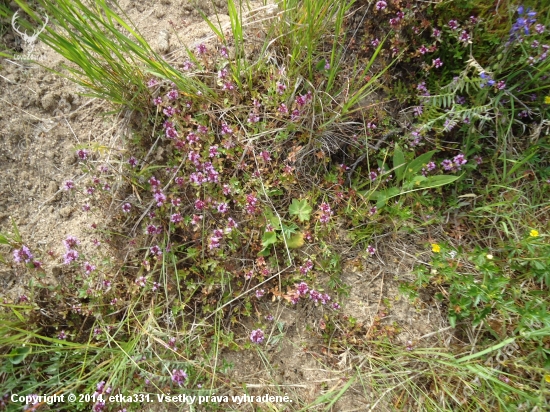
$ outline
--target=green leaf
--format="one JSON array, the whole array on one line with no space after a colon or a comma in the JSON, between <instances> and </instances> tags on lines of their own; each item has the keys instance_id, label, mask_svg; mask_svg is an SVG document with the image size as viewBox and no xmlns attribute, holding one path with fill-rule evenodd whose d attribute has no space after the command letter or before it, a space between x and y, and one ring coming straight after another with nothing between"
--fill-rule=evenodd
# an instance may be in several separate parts
<instances>
[{"instance_id":1,"label":"green leaf","mask_svg":"<svg viewBox=\"0 0 550 412\"><path fill-rule=\"evenodd\" d=\"M422 188L433 188L449 184L459 179L463 175L457 176L437 175L435 176L430 176L424 179L420 182L419 187Z\"/></svg>"},{"instance_id":2,"label":"green leaf","mask_svg":"<svg viewBox=\"0 0 550 412\"><path fill-rule=\"evenodd\" d=\"M291 204L289 207L289 213L293 216L297 216L301 222L309 220L312 212L312 207L308 204L307 200L303 199L304 200L293 199Z\"/></svg>"},{"instance_id":3,"label":"green leaf","mask_svg":"<svg viewBox=\"0 0 550 412\"><path fill-rule=\"evenodd\" d=\"M385 206L388 200L393 197L398 196L401 192L400 188L395 187L393 187L388 189L377 191L375 191L371 196L372 199L377 200L377 208L379 208Z\"/></svg>"},{"instance_id":4,"label":"green leaf","mask_svg":"<svg viewBox=\"0 0 550 412\"><path fill-rule=\"evenodd\" d=\"M423 154L412 160L407 166L403 176L404 180L410 180L410 178L418 173L422 168L425 165L430 161L432 157L436 152L436 150L434 150Z\"/></svg>"},{"instance_id":5,"label":"green leaf","mask_svg":"<svg viewBox=\"0 0 550 412\"><path fill-rule=\"evenodd\" d=\"M6 236L2 234L0 234L0 244L4 244L7 245L9 244L9 240L8 240L7 236Z\"/></svg>"},{"instance_id":6,"label":"green leaf","mask_svg":"<svg viewBox=\"0 0 550 412\"><path fill-rule=\"evenodd\" d=\"M285 238L287 239L289 238L298 231L299 227L295 224L293 223L291 223L287 225L286 224L282 224L282 231Z\"/></svg>"},{"instance_id":7,"label":"green leaf","mask_svg":"<svg viewBox=\"0 0 550 412\"><path fill-rule=\"evenodd\" d=\"M13 235L14 240L18 243L22 243L22 239L19 231L16 224L14 219L12 218L12 222L14 233L14 237Z\"/></svg>"},{"instance_id":8,"label":"green leaf","mask_svg":"<svg viewBox=\"0 0 550 412\"><path fill-rule=\"evenodd\" d=\"M264 210L264 214L268 222L273 226L275 230L281 230L279 218L269 209Z\"/></svg>"},{"instance_id":9,"label":"green leaf","mask_svg":"<svg viewBox=\"0 0 550 412\"><path fill-rule=\"evenodd\" d=\"M13 364L16 365L20 363L29 355L31 351L31 347L26 347L22 347L16 348L11 351L8 356L9 361Z\"/></svg>"},{"instance_id":10,"label":"green leaf","mask_svg":"<svg viewBox=\"0 0 550 412\"><path fill-rule=\"evenodd\" d=\"M299 232L300 233L295 234L288 239L286 241L288 248L292 249L296 249L301 247L304 243L304 237L303 233Z\"/></svg>"},{"instance_id":11,"label":"green leaf","mask_svg":"<svg viewBox=\"0 0 550 412\"><path fill-rule=\"evenodd\" d=\"M199 251L197 248L191 247L187 249L187 258L189 259L193 259L199 256Z\"/></svg>"},{"instance_id":12,"label":"green leaf","mask_svg":"<svg viewBox=\"0 0 550 412\"><path fill-rule=\"evenodd\" d=\"M277 235L274 231L272 232L265 232L262 238L262 245L265 247L263 248L267 248L271 245L275 244L277 241Z\"/></svg>"},{"instance_id":13,"label":"green leaf","mask_svg":"<svg viewBox=\"0 0 550 412\"><path fill-rule=\"evenodd\" d=\"M258 256L261 256L266 257L270 255L270 250L269 248L265 248L261 250L258 254Z\"/></svg>"},{"instance_id":14,"label":"green leaf","mask_svg":"<svg viewBox=\"0 0 550 412\"><path fill-rule=\"evenodd\" d=\"M405 159L404 154L400 147L396 144L395 146L393 160L393 167L395 172L396 178L398 182L402 180L405 164Z\"/></svg>"},{"instance_id":15,"label":"green leaf","mask_svg":"<svg viewBox=\"0 0 550 412\"><path fill-rule=\"evenodd\" d=\"M326 63L324 60L320 60L316 65L315 67L317 71L323 71Z\"/></svg>"}]
</instances>

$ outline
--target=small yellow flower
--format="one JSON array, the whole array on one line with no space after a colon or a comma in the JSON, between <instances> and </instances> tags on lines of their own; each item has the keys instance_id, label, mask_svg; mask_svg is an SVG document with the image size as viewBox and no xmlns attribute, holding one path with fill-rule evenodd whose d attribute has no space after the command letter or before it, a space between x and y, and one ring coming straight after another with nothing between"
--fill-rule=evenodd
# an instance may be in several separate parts
<instances>
[{"instance_id":1,"label":"small yellow flower","mask_svg":"<svg viewBox=\"0 0 550 412\"><path fill-rule=\"evenodd\" d=\"M546 104L550 104L550 96L545 96L544 103Z\"/></svg>"},{"instance_id":2,"label":"small yellow flower","mask_svg":"<svg viewBox=\"0 0 550 412\"><path fill-rule=\"evenodd\" d=\"M544 376L546 382L549 383L550 383L550 374L546 374L545 377Z\"/></svg>"},{"instance_id":3,"label":"small yellow flower","mask_svg":"<svg viewBox=\"0 0 550 412\"><path fill-rule=\"evenodd\" d=\"M438 253L442 250L441 249L440 245L434 243L433 245L432 243L432 251L436 253Z\"/></svg>"},{"instance_id":4,"label":"small yellow flower","mask_svg":"<svg viewBox=\"0 0 550 412\"><path fill-rule=\"evenodd\" d=\"M539 236L539 232L538 231L533 229L533 230L530 231L530 236L533 237L537 237Z\"/></svg>"}]
</instances>

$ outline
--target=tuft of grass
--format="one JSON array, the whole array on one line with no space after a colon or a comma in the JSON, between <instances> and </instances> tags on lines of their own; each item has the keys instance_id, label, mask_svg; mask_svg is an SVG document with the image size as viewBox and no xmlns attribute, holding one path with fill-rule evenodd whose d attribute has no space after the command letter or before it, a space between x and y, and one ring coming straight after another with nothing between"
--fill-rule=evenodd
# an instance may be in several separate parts
<instances>
[{"instance_id":1,"label":"tuft of grass","mask_svg":"<svg viewBox=\"0 0 550 412\"><path fill-rule=\"evenodd\" d=\"M41 34L40 39L65 58L76 65L63 65L70 79L90 91L89 95L102 98L117 104L129 107L139 111L148 111L150 104L147 91L147 80L152 77L159 77L176 83L179 88L193 94L201 93L206 98L214 97L213 91L202 83L193 80L172 67L155 52L136 29L104 1L86 2L80 1L54 1L40 0L40 4L53 23ZM42 24L41 18L25 1L17 1L18 5L39 24Z\"/></svg>"}]
</instances>

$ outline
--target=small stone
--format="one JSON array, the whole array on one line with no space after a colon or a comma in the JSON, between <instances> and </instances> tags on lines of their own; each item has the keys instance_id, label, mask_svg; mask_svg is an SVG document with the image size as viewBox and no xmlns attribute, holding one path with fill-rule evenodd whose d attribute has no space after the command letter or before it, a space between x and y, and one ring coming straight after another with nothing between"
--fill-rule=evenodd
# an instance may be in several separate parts
<instances>
[{"instance_id":1,"label":"small stone","mask_svg":"<svg viewBox=\"0 0 550 412\"><path fill-rule=\"evenodd\" d=\"M65 155L64 163L67 165L71 165L75 163L77 159L77 155L76 154L71 152L72 153L67 153L66 157Z\"/></svg>"},{"instance_id":2,"label":"small stone","mask_svg":"<svg viewBox=\"0 0 550 412\"><path fill-rule=\"evenodd\" d=\"M42 108L47 111L49 111L57 107L57 96L53 93L47 93L41 100Z\"/></svg>"},{"instance_id":3,"label":"small stone","mask_svg":"<svg viewBox=\"0 0 550 412\"><path fill-rule=\"evenodd\" d=\"M168 31L166 30L161 30L157 38L156 49L159 53L166 53L169 51L170 47L169 41L170 39L170 35Z\"/></svg>"},{"instance_id":4,"label":"small stone","mask_svg":"<svg viewBox=\"0 0 550 412\"><path fill-rule=\"evenodd\" d=\"M73 211L71 207L69 206L67 206L59 210L59 216L63 218L69 218L71 215Z\"/></svg>"}]
</instances>

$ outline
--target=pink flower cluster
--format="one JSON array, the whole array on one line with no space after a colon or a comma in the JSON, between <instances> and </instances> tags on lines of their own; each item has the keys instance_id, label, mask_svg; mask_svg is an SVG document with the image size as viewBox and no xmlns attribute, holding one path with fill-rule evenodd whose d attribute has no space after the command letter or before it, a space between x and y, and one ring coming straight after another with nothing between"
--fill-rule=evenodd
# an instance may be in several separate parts
<instances>
[{"instance_id":1,"label":"pink flower cluster","mask_svg":"<svg viewBox=\"0 0 550 412\"><path fill-rule=\"evenodd\" d=\"M169 139L175 139L179 137L179 135L177 131L174 126L173 122L167 121L163 122L163 126L165 130L165 136ZM167 112L164 113L167 114Z\"/></svg>"},{"instance_id":2,"label":"pink flower cluster","mask_svg":"<svg viewBox=\"0 0 550 412\"><path fill-rule=\"evenodd\" d=\"M215 229L210 239L209 246L209 250L215 249L220 247L220 243L223 237L223 231L219 229Z\"/></svg>"},{"instance_id":3,"label":"pink flower cluster","mask_svg":"<svg viewBox=\"0 0 550 412\"><path fill-rule=\"evenodd\" d=\"M178 370L174 369L172 372L171 380L179 386L182 386L185 382L188 376L186 372L182 370Z\"/></svg>"},{"instance_id":4,"label":"pink flower cluster","mask_svg":"<svg viewBox=\"0 0 550 412\"><path fill-rule=\"evenodd\" d=\"M250 338L253 343L259 344L263 342L265 338L264 332L260 329L256 329L251 332Z\"/></svg>"},{"instance_id":5,"label":"pink flower cluster","mask_svg":"<svg viewBox=\"0 0 550 412\"><path fill-rule=\"evenodd\" d=\"M189 179L192 184L201 185L201 184L210 182L213 183L217 183L219 180L219 173L214 167L211 162L207 162L203 163L197 162L199 163L195 163L196 168L195 172L191 173Z\"/></svg>"},{"instance_id":6,"label":"pink flower cluster","mask_svg":"<svg viewBox=\"0 0 550 412\"><path fill-rule=\"evenodd\" d=\"M292 296L291 301L295 305L302 297L306 297L309 292L310 299L316 304L320 304L325 305L332 300L328 294L319 292L309 288L306 282L300 282L296 287L296 293ZM339 309L340 305L336 302L331 306L335 309Z\"/></svg>"},{"instance_id":7,"label":"pink flower cluster","mask_svg":"<svg viewBox=\"0 0 550 412\"><path fill-rule=\"evenodd\" d=\"M327 224L333 214L333 212L329 204L325 202L322 202L319 208L320 212L320 216L319 219L322 224Z\"/></svg>"},{"instance_id":8,"label":"pink flower cluster","mask_svg":"<svg viewBox=\"0 0 550 412\"><path fill-rule=\"evenodd\" d=\"M313 263L309 258L302 267L301 265L299 269L300 271L300 273L304 275L311 271L313 267Z\"/></svg>"},{"instance_id":9,"label":"pink flower cluster","mask_svg":"<svg viewBox=\"0 0 550 412\"><path fill-rule=\"evenodd\" d=\"M252 194L250 194L246 196L246 206L245 208L248 214L253 214L257 213L259 209L258 206L258 199Z\"/></svg>"},{"instance_id":10,"label":"pink flower cluster","mask_svg":"<svg viewBox=\"0 0 550 412\"><path fill-rule=\"evenodd\" d=\"M72 249L81 243L79 241L76 237L72 236L68 236L64 241L63 239L63 243L66 249L66 252L64 256L64 264L68 265L69 264L77 260L79 256L79 254L76 250Z\"/></svg>"},{"instance_id":11,"label":"pink flower cluster","mask_svg":"<svg viewBox=\"0 0 550 412\"><path fill-rule=\"evenodd\" d=\"M24 245L19 249L17 249L13 251L13 256L15 263L20 263L24 262L29 264L33 257L33 255L30 250L26 245Z\"/></svg>"},{"instance_id":12,"label":"pink flower cluster","mask_svg":"<svg viewBox=\"0 0 550 412\"><path fill-rule=\"evenodd\" d=\"M311 90L306 93L307 94L302 95L298 95L295 99L295 107L296 107L292 112L291 116L291 120L297 120L301 115L302 114L300 110L304 108L304 106L311 102L313 98L313 94L312 94ZM286 105L283 110L280 109L281 113L287 113L288 111L287 109L285 112L286 107Z\"/></svg>"},{"instance_id":13,"label":"pink flower cluster","mask_svg":"<svg viewBox=\"0 0 550 412\"><path fill-rule=\"evenodd\" d=\"M460 170L463 165L467 163L467 160L464 154L460 153L453 158L452 161L448 159L443 160L441 164L444 170L449 171L455 171Z\"/></svg>"}]
</instances>

